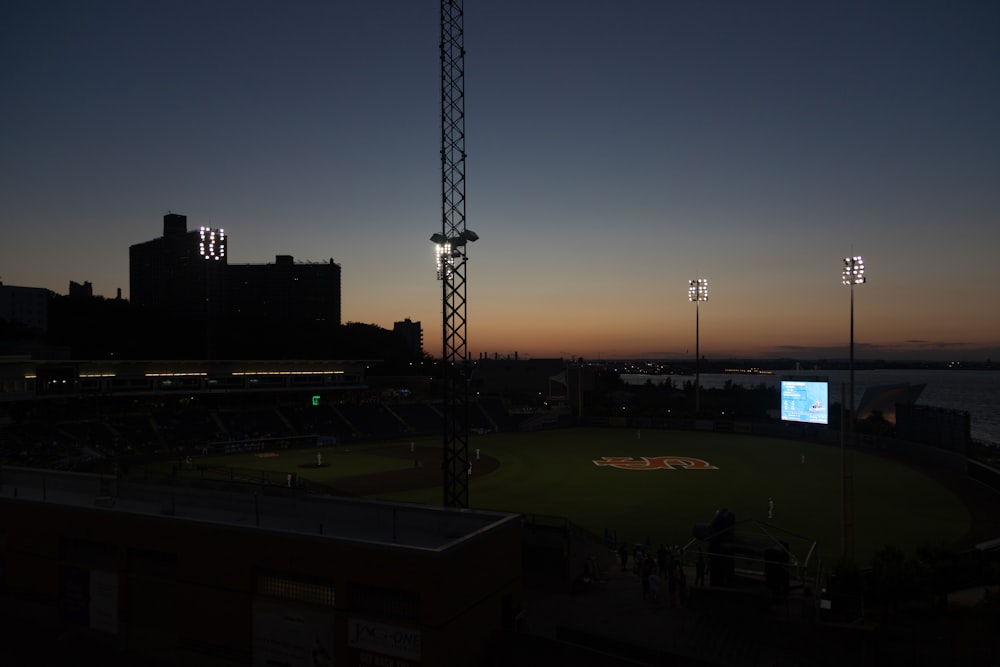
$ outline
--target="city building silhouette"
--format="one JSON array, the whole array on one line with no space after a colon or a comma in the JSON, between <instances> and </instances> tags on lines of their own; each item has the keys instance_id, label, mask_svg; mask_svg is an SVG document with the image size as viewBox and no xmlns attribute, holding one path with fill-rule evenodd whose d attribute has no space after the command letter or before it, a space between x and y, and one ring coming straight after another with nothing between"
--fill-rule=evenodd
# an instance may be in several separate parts
<instances>
[{"instance_id":1,"label":"city building silhouette","mask_svg":"<svg viewBox=\"0 0 1000 667\"><path fill-rule=\"evenodd\" d=\"M189 231L186 216L169 212L164 216L162 237L129 246L130 301L147 325L143 334L154 342L154 347L198 358L231 358L235 356L294 356L290 340L304 336L315 339L341 324L341 267L331 259L326 262L296 262L291 255L277 255L274 264L229 264L228 259L228 237L225 230L203 226Z\"/></svg>"},{"instance_id":2,"label":"city building silhouette","mask_svg":"<svg viewBox=\"0 0 1000 667\"><path fill-rule=\"evenodd\" d=\"M405 339L407 348L415 357L419 357L423 351L423 335L421 321L414 322L410 318L406 318L402 321L394 322L393 331L396 335L400 336Z\"/></svg>"},{"instance_id":3,"label":"city building silhouette","mask_svg":"<svg viewBox=\"0 0 1000 667\"><path fill-rule=\"evenodd\" d=\"M0 281L0 320L12 323L17 323L30 329L34 329L44 333L47 329L48 323L48 290L42 288L4 285Z\"/></svg>"}]
</instances>

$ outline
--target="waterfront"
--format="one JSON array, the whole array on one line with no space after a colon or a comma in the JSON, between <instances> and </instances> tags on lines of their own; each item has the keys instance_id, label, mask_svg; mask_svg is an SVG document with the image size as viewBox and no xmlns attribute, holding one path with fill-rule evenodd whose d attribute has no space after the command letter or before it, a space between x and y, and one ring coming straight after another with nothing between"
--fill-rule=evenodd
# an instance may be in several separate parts
<instances>
[{"instance_id":1,"label":"waterfront","mask_svg":"<svg viewBox=\"0 0 1000 667\"><path fill-rule=\"evenodd\" d=\"M926 384L916 403L921 405L966 411L970 414L972 439L1000 445L1000 370L904 370L855 370L855 402L859 401L868 387L899 384ZM849 383L849 372L842 370L801 370L787 369L770 374L706 373L700 374L700 386L705 389L722 388L728 382L747 387L763 385L779 389L781 379L793 376L808 376L826 378L830 383L830 402L839 401L841 384ZM641 384L648 381L659 382L671 381L676 387L695 380L693 375L637 375L623 374L621 379L630 384Z\"/></svg>"}]
</instances>

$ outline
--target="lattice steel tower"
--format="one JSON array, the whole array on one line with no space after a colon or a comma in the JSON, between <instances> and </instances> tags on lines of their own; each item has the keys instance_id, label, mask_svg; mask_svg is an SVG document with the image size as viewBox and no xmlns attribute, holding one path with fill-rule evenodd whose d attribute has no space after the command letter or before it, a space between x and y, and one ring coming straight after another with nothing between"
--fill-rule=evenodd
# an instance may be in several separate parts
<instances>
[{"instance_id":1,"label":"lattice steel tower","mask_svg":"<svg viewBox=\"0 0 1000 667\"><path fill-rule=\"evenodd\" d=\"M443 422L443 475L444 507L467 507L470 466L468 451L469 431L468 379L469 367L466 333L466 245L479 237L466 226L465 168L464 58L463 0L440 0L441 38L440 47L441 69L441 151L442 185L442 229L431 237L437 249L437 276L442 285L444 418Z\"/></svg>"}]
</instances>

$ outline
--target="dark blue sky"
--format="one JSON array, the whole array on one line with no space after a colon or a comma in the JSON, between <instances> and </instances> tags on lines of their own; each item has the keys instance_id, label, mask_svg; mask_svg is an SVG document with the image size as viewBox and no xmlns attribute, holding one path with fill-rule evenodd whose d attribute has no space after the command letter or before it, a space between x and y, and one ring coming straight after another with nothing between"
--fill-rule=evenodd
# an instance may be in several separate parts
<instances>
[{"instance_id":1,"label":"dark blue sky","mask_svg":"<svg viewBox=\"0 0 1000 667\"><path fill-rule=\"evenodd\" d=\"M858 288L856 336L864 355L995 357L1000 347L1000 232L1000 2L798 2L692 1L548 2L467 0L465 8L468 226L482 237L469 251L469 351L530 356L675 356L693 349L694 314L685 289L694 276L710 279L710 301L701 307L701 348L706 355L845 353L849 294L840 283L841 258L859 252L868 261L868 284ZM438 2L409 0L374 3L257 1L6 2L0 16L0 75L5 84L0 159L0 277L5 284L43 286L65 293L69 280L88 281L104 296L128 289L128 246L160 235L167 210L189 215L189 226L223 226L230 236L230 262L268 262L277 254L343 264L344 319L388 326L405 317L423 321L428 351L436 353L440 330L440 298L429 235L440 228Z\"/></svg>"}]
</instances>

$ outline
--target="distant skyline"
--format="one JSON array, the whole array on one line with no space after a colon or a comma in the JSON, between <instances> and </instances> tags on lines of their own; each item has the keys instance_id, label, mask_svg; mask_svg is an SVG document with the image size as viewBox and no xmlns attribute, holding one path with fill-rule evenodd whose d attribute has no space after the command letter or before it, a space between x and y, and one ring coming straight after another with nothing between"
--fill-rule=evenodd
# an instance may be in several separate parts
<instances>
[{"instance_id":1,"label":"distant skyline","mask_svg":"<svg viewBox=\"0 0 1000 667\"><path fill-rule=\"evenodd\" d=\"M469 248L467 331L471 356L689 359L694 353L694 305L686 300L689 279L708 278L710 299L700 306L700 350L707 357L847 357L850 291L839 282L843 256L864 255L869 283L856 287L856 358L1000 360L1000 2L860 1L483 1L465 1L467 169L467 223L481 238ZM6 89L0 112L0 282L67 292L69 281L92 282L95 294L128 296L128 247L162 235L162 217L168 210L188 216L189 228L205 225L227 229L230 264L273 262L275 255L342 264L342 320L386 327L406 318L423 322L425 352L441 355L441 295L429 236L441 228L438 3L428 0L347 3L234 0L150 2L13 0L0 23L0 73Z\"/></svg>"}]
</instances>

